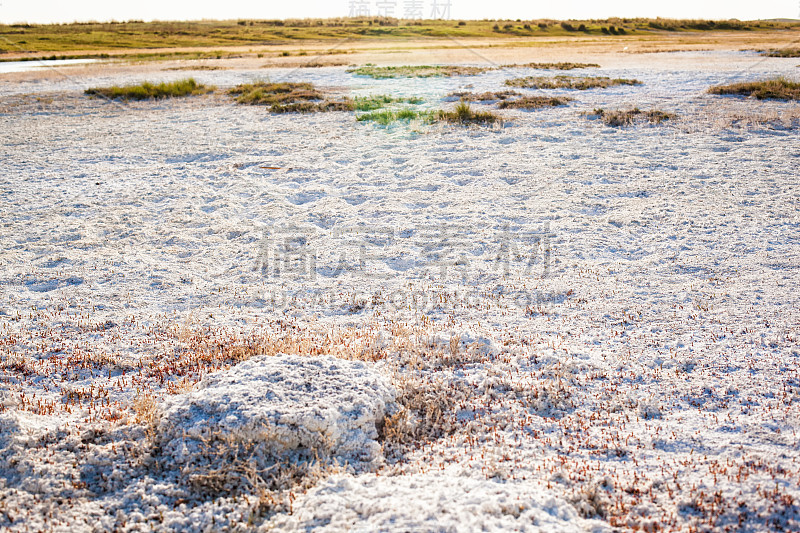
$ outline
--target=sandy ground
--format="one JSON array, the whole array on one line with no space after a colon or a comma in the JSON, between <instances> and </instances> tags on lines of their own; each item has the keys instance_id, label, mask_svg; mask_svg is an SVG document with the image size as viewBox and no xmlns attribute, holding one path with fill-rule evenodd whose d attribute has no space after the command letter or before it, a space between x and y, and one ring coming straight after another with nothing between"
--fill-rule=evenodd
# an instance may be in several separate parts
<instances>
[{"instance_id":1,"label":"sandy ground","mask_svg":"<svg viewBox=\"0 0 800 533\"><path fill-rule=\"evenodd\" d=\"M502 112L506 123L488 128L358 124L351 113L271 115L262 108L237 106L221 93L192 99L124 104L85 98L86 86L186 76L166 63L66 69L66 76L38 72L4 76L0 85L0 362L0 527L16 531L398 530L655 531L795 531L799 529L800 272L798 104L717 97L704 93L710 84L795 74L797 60L766 58L739 49L652 54L553 48L479 49L493 61L593 60L603 68L576 73L639 78L644 85L582 92L566 108ZM224 88L259 77L310 82L350 95L387 94L423 97L423 109L454 105L441 99L452 90L499 90L510 76L542 74L528 69L501 69L473 77L376 81L347 74L344 67L260 69L265 60L227 60L228 70L190 72L200 81ZM609 127L586 115L593 109L634 107L675 112L679 118L660 126ZM473 50L420 50L396 59L392 62L435 62L446 56L481 65ZM320 401L309 400L316 378L294 355L349 360L317 372ZM270 365L236 364L252 355L273 356ZM269 396L269 380L286 384L278 396Z\"/></svg>"}]
</instances>

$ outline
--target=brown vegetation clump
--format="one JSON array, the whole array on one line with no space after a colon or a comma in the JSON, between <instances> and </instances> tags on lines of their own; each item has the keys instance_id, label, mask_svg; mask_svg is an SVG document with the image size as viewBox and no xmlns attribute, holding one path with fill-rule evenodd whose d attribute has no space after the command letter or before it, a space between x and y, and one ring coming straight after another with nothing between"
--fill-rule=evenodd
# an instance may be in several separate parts
<instances>
[{"instance_id":1,"label":"brown vegetation clump","mask_svg":"<svg viewBox=\"0 0 800 533\"><path fill-rule=\"evenodd\" d=\"M504 100L515 97L521 96L521 93L511 90L507 90L503 91L478 93L472 93L465 91L454 92L447 95L448 98L458 98L464 101L487 102L500 100Z\"/></svg>"},{"instance_id":2,"label":"brown vegetation clump","mask_svg":"<svg viewBox=\"0 0 800 533\"><path fill-rule=\"evenodd\" d=\"M352 111L356 108L350 99L336 100L326 100L324 94L311 83L304 82L300 83L283 82L279 83L261 82L246 84L240 84L229 90L228 94L234 97L238 104L270 106L270 111L277 113L300 113L338 111Z\"/></svg>"},{"instance_id":3,"label":"brown vegetation clump","mask_svg":"<svg viewBox=\"0 0 800 533\"><path fill-rule=\"evenodd\" d=\"M566 105L574 99L563 97L526 96L525 96L520 98L511 100L505 100L499 103L498 107L501 109L524 109L529 110Z\"/></svg>"},{"instance_id":4,"label":"brown vegetation clump","mask_svg":"<svg viewBox=\"0 0 800 533\"><path fill-rule=\"evenodd\" d=\"M599 116L606 125L614 127L621 127L633 125L637 121L647 122L653 124L660 124L665 121L674 119L677 115L657 110L653 110L643 111L637 108L626 110L619 110L607 111L603 109L595 109L593 114Z\"/></svg>"},{"instance_id":5,"label":"brown vegetation clump","mask_svg":"<svg viewBox=\"0 0 800 533\"><path fill-rule=\"evenodd\" d=\"M774 79L752 82L737 83L726 85L715 86L708 89L709 94L726 95L738 95L751 96L759 100L766 99L800 100L800 83L791 81L783 77Z\"/></svg>"}]
</instances>

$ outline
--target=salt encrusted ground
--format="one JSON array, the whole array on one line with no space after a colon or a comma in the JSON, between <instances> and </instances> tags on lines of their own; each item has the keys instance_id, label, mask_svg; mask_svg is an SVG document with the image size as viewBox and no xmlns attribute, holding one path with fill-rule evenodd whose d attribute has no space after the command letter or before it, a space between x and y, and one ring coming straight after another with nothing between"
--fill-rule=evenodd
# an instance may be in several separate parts
<instances>
[{"instance_id":1,"label":"salt encrusted ground","mask_svg":"<svg viewBox=\"0 0 800 533\"><path fill-rule=\"evenodd\" d=\"M579 93L571 107L510 113L504 127L485 129L415 126L384 128L356 123L351 113L271 116L260 108L234 106L223 96L119 106L81 96L81 88L133 80L125 77L0 84L0 324L2 368L0 527L16 530L187 530L268 528L601 530L605 527L722 531L800 530L798 425L800 305L800 141L790 118L798 105L714 97L702 93L710 84L794 73L796 61L717 53L672 55L663 68L654 54L650 68L599 71L604 75L639 78L645 85ZM325 461L272 502L244 483L243 494L210 494L165 465L154 420L203 373L227 367L260 352L331 356L365 361L369 372L396 386L410 411L391 421L397 432L371 467ZM377 81L352 77L339 68L268 72L273 79L307 80L353 94L384 93L424 96L431 108L452 89L499 90L505 78L533 71L499 71L473 78ZM587 110L633 106L679 113L673 125L614 129L580 115ZM201 80L225 87L265 72L198 72ZM736 119L741 115L777 118L759 125ZM348 420L346 408L330 413Z\"/></svg>"}]
</instances>

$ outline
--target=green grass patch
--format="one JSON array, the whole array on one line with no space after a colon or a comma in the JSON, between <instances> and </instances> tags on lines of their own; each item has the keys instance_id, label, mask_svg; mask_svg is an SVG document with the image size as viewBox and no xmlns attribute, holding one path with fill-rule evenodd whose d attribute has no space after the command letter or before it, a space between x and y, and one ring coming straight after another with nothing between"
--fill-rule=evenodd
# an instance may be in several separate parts
<instances>
[{"instance_id":1,"label":"green grass patch","mask_svg":"<svg viewBox=\"0 0 800 533\"><path fill-rule=\"evenodd\" d=\"M414 105L424 103L423 99L416 97L410 97L406 98L400 97L393 97L385 95L369 95L371 96L357 97L353 99L355 110L360 111L371 111L383 108L389 105L394 104L406 103Z\"/></svg>"},{"instance_id":2,"label":"green grass patch","mask_svg":"<svg viewBox=\"0 0 800 533\"><path fill-rule=\"evenodd\" d=\"M588 68L599 68L600 64L590 63L577 63L567 62L545 63L535 63L519 64L515 64L503 65L504 68L515 68L519 67L543 70L568 70Z\"/></svg>"},{"instance_id":3,"label":"green grass patch","mask_svg":"<svg viewBox=\"0 0 800 533\"><path fill-rule=\"evenodd\" d=\"M626 79L618 78L614 79L607 77L581 77L561 75L553 77L535 77L531 76L506 80L505 85L514 87L541 89L565 89L584 90L624 85L641 85L640 81L633 79Z\"/></svg>"},{"instance_id":4,"label":"green grass patch","mask_svg":"<svg viewBox=\"0 0 800 533\"><path fill-rule=\"evenodd\" d=\"M727 85L715 86L708 89L708 93L720 95L739 95L750 96L759 99L800 100L800 83L791 81L782 77L774 79L752 82L736 83Z\"/></svg>"},{"instance_id":5,"label":"green grass patch","mask_svg":"<svg viewBox=\"0 0 800 533\"><path fill-rule=\"evenodd\" d=\"M359 122L374 122L378 124L386 126L396 122L409 122L413 120L420 120L426 123L431 123L435 121L436 117L436 113L431 111L422 111L405 108L406 109L392 110L384 109L373 111L356 116Z\"/></svg>"},{"instance_id":6,"label":"green grass patch","mask_svg":"<svg viewBox=\"0 0 800 533\"><path fill-rule=\"evenodd\" d=\"M192 77L174 82L164 82L157 84L145 82L138 85L116 86L101 88L90 88L85 91L86 95L100 96L112 99L135 100L160 99L175 97L182 97L205 94L213 91L214 87L206 86L198 83Z\"/></svg>"},{"instance_id":7,"label":"green grass patch","mask_svg":"<svg viewBox=\"0 0 800 533\"><path fill-rule=\"evenodd\" d=\"M529 110L538 109L546 107L553 107L566 105L573 100L572 98L562 97L528 96L524 96L517 99L511 99L502 101L498 104L498 108L503 109L522 109Z\"/></svg>"},{"instance_id":8,"label":"green grass patch","mask_svg":"<svg viewBox=\"0 0 800 533\"><path fill-rule=\"evenodd\" d=\"M382 109L363 114L357 117L358 122L374 122L384 126L399 122L409 122L413 120L418 120L428 124L439 122L461 125L468 125L475 124L482 125L493 124L500 121L500 117L490 112L476 111L470 108L469 104L465 102L460 102L453 111L439 110L435 111L423 110L416 110L407 108L395 110L389 109Z\"/></svg>"},{"instance_id":9,"label":"green grass patch","mask_svg":"<svg viewBox=\"0 0 800 533\"><path fill-rule=\"evenodd\" d=\"M676 118L675 114L653 109L654 110L643 111L637 108L626 110L613 110L595 109L592 114L599 117L606 125L614 127L623 127L630 126L638 122L644 122L652 124L660 124L666 121Z\"/></svg>"},{"instance_id":10,"label":"green grass patch","mask_svg":"<svg viewBox=\"0 0 800 533\"><path fill-rule=\"evenodd\" d=\"M380 67L372 64L368 64L363 66L346 70L349 73L370 77L376 79L444 77L477 75L495 68L488 67L452 66L390 66Z\"/></svg>"}]
</instances>

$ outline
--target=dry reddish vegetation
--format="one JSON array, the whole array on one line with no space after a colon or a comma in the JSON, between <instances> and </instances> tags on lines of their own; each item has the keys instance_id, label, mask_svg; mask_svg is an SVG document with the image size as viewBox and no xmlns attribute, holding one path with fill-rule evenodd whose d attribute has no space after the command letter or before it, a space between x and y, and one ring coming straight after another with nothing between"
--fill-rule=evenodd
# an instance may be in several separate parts
<instances>
[{"instance_id":1,"label":"dry reddish vegetation","mask_svg":"<svg viewBox=\"0 0 800 533\"><path fill-rule=\"evenodd\" d=\"M501 100L507 100L505 99L521 96L521 93L511 90L506 90L506 91L475 93L464 91L453 92L447 95L447 98L458 98L465 101L486 102Z\"/></svg>"},{"instance_id":2,"label":"dry reddish vegetation","mask_svg":"<svg viewBox=\"0 0 800 533\"><path fill-rule=\"evenodd\" d=\"M633 79L624 79L620 78L614 79L606 77L595 77L563 76L551 77L525 77L506 80L505 84L514 87L542 89L564 89L585 90L599 88L605 88L622 85L641 85L640 81Z\"/></svg>"}]
</instances>

